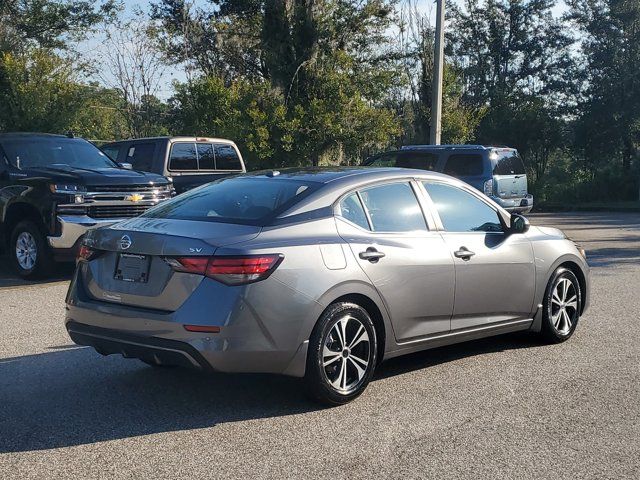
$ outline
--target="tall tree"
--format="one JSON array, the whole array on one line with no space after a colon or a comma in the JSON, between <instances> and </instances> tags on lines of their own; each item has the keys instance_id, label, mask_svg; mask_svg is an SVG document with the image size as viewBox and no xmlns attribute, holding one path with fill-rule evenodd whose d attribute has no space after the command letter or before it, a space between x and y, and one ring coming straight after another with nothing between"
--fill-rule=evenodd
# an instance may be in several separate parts
<instances>
[{"instance_id":1,"label":"tall tree","mask_svg":"<svg viewBox=\"0 0 640 480\"><path fill-rule=\"evenodd\" d=\"M271 138L276 163L282 161L296 163L301 159L315 165L331 156L333 162L342 160L343 155L354 156L369 146L386 144L399 131L392 113L380 107L389 87L398 77L387 32L393 21L395 0L212 0L199 9L179 0L162 0L153 8L153 16L163 27L158 37L169 59L190 62L194 57L205 79L198 79L181 92L179 104L184 106L188 100L187 92L202 92L201 85L218 85L211 77L221 79L227 85L254 83L258 93L265 84L269 90L268 99L276 99L288 124L300 126L291 132L296 142L280 141L275 134ZM224 94L216 88L206 88L210 95ZM187 57L184 52L196 52Z\"/></svg>"},{"instance_id":2,"label":"tall tree","mask_svg":"<svg viewBox=\"0 0 640 480\"><path fill-rule=\"evenodd\" d=\"M636 0L569 0L570 18L583 31L582 50L586 59L583 78L586 86L580 107L581 113L577 128L577 139L579 147L588 165L598 166L603 158L618 159L626 172L630 169L634 160L640 161L640 2Z\"/></svg>"},{"instance_id":3,"label":"tall tree","mask_svg":"<svg viewBox=\"0 0 640 480\"><path fill-rule=\"evenodd\" d=\"M575 96L577 92L575 63L571 50L574 40L567 32L563 19L554 17L551 11L557 0L465 0L463 7L452 6L449 52L452 59L461 69L465 85L464 99L475 105L487 107L487 113L480 124L477 135L479 142L494 144L507 144L517 147L534 175L534 179L541 178L546 171L551 154L566 140L561 136L563 119L575 113ZM541 132L552 132L552 135L541 135Z\"/></svg>"}]
</instances>

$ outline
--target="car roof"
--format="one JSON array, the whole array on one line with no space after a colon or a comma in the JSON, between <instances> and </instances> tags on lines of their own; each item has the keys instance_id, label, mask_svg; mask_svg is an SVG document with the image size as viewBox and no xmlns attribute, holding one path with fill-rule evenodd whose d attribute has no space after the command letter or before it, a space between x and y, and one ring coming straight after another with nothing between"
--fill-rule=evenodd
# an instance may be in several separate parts
<instances>
[{"instance_id":1,"label":"car roof","mask_svg":"<svg viewBox=\"0 0 640 480\"><path fill-rule=\"evenodd\" d=\"M483 151L494 150L516 150L515 148L502 145L490 145L468 144L445 144L443 145L418 144L414 145L403 145L399 151L420 150L432 150L436 151L449 150L479 150Z\"/></svg>"},{"instance_id":2,"label":"car roof","mask_svg":"<svg viewBox=\"0 0 640 480\"><path fill-rule=\"evenodd\" d=\"M381 181L386 179L403 178L416 176L423 177L427 176L432 177L436 177L451 178L445 175L435 172L417 169L390 167L310 167L306 168L290 168L250 172L244 175L246 177L257 177L279 179L292 179L326 184L331 183L356 183Z\"/></svg>"},{"instance_id":3,"label":"car roof","mask_svg":"<svg viewBox=\"0 0 640 480\"><path fill-rule=\"evenodd\" d=\"M145 137L125 139L109 142L104 146L124 143L149 141L156 140L165 140L171 142L183 141L186 142L215 142L220 143L235 144L234 141L228 139L213 137L197 136L158 136L154 137Z\"/></svg>"},{"instance_id":4,"label":"car roof","mask_svg":"<svg viewBox=\"0 0 640 480\"><path fill-rule=\"evenodd\" d=\"M10 132L6 133L0 133L0 139L21 138L81 138L79 137L69 137L65 135L47 133L33 132Z\"/></svg>"}]
</instances>

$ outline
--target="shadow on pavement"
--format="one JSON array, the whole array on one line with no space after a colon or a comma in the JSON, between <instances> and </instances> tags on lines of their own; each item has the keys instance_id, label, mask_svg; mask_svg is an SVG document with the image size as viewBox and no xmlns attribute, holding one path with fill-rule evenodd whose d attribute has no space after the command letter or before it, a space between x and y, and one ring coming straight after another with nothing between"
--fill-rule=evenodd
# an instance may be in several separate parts
<instances>
[{"instance_id":1,"label":"shadow on pavement","mask_svg":"<svg viewBox=\"0 0 640 480\"><path fill-rule=\"evenodd\" d=\"M159 369L147 366L135 360L125 360L118 356L102 357L89 348L64 345L53 347L51 352L0 360L0 453L30 451L64 447L164 432L206 428L222 423L294 415L323 408L306 399L301 380L282 376L238 374L206 374L185 369ZM384 363L376 376L378 380L461 358L509 349L534 347L538 344L526 335L508 335L499 337L421 352Z\"/></svg>"},{"instance_id":2,"label":"shadow on pavement","mask_svg":"<svg viewBox=\"0 0 640 480\"><path fill-rule=\"evenodd\" d=\"M74 265L72 262L56 264L54 274L49 278L38 280L26 280L21 278L14 273L5 255L4 257L0 257L0 290L3 288L7 288L36 285L43 285L70 280L74 270Z\"/></svg>"}]
</instances>

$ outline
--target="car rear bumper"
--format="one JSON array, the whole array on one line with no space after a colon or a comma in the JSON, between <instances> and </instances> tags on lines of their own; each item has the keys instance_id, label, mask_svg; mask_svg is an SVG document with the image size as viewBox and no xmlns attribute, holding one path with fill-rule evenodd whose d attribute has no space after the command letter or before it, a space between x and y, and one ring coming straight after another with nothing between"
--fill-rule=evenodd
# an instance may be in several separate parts
<instances>
[{"instance_id":1,"label":"car rear bumper","mask_svg":"<svg viewBox=\"0 0 640 480\"><path fill-rule=\"evenodd\" d=\"M237 373L273 373L301 377L305 372L308 337L300 332L297 320L309 309L307 304L299 304L298 309L289 308L291 317L278 328L275 324L278 320L269 320L264 310L277 289L282 290L282 283L265 281L260 285L253 285L252 289L269 288L268 292L259 295L264 301L249 298L243 288L228 289L213 280L205 279L176 311L169 311L133 306L92 298L81 281L82 264L75 272L67 295L66 328L72 340L81 345L93 346L101 355L120 354L126 357L138 358L152 363L178 365L210 371ZM219 327L217 332L196 332L186 330L185 325ZM203 308L204 305L216 305L216 308ZM222 291L226 292L226 299L219 296ZM283 318L278 310L278 318Z\"/></svg>"},{"instance_id":2,"label":"car rear bumper","mask_svg":"<svg viewBox=\"0 0 640 480\"><path fill-rule=\"evenodd\" d=\"M187 343L173 340L138 335L110 329L81 324L70 320L66 325L67 330L72 340L78 345L91 346L99 353L103 355L120 354L127 358L136 358L160 365L173 365L194 368L207 371L212 370L210 365L195 348Z\"/></svg>"},{"instance_id":3,"label":"car rear bumper","mask_svg":"<svg viewBox=\"0 0 640 480\"><path fill-rule=\"evenodd\" d=\"M533 195L528 194L524 197L508 198L492 197L493 200L506 210L513 213L519 213L524 214L528 213L532 210L534 201L533 200Z\"/></svg>"},{"instance_id":4,"label":"car rear bumper","mask_svg":"<svg viewBox=\"0 0 640 480\"><path fill-rule=\"evenodd\" d=\"M95 219L85 215L58 215L57 220L60 225L60 236L48 236L48 242L51 248L56 249L72 249L86 232L92 229L111 225L124 219Z\"/></svg>"}]
</instances>

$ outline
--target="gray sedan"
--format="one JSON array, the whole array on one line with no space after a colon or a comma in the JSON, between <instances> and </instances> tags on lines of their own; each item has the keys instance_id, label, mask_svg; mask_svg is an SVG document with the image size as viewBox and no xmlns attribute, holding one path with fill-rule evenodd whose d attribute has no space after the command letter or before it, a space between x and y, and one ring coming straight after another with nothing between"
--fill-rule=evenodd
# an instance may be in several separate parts
<instances>
[{"instance_id":1,"label":"gray sedan","mask_svg":"<svg viewBox=\"0 0 640 480\"><path fill-rule=\"evenodd\" d=\"M265 172L228 178L198 188L151 209L142 216L90 232L85 239L67 298L66 328L75 343L93 346L100 354L122 354L158 367L181 365L209 371L279 373L303 378L312 396L326 404L344 404L362 393L382 360L420 350L525 329L550 342L562 342L571 337L589 300L589 271L584 252L555 228L530 227L525 217L509 214L471 186L445 175L417 170L388 168L362 169L339 168L327 170L293 170Z\"/></svg>"}]
</instances>

